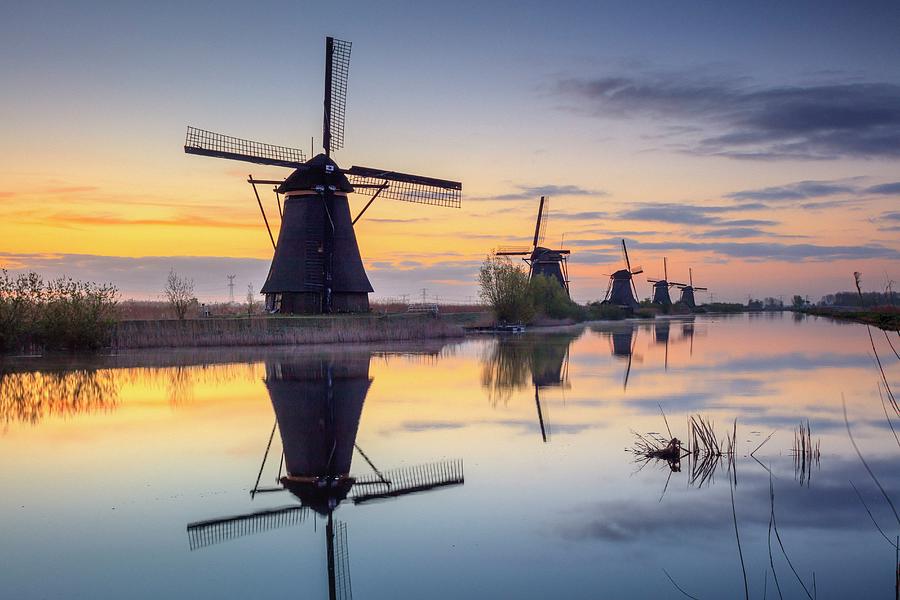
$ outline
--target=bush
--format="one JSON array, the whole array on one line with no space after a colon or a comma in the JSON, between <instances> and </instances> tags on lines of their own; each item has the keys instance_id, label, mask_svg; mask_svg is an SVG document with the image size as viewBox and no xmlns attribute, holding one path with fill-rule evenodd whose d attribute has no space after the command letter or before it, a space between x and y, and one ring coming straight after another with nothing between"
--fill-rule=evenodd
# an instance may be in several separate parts
<instances>
[{"instance_id":1,"label":"bush","mask_svg":"<svg viewBox=\"0 0 900 600\"><path fill-rule=\"evenodd\" d=\"M596 301L587 304L587 310L589 318L593 320L621 320L627 317L626 310L616 305L606 304Z\"/></svg>"},{"instance_id":2,"label":"bush","mask_svg":"<svg viewBox=\"0 0 900 600\"><path fill-rule=\"evenodd\" d=\"M560 284L557 279L543 275L532 276L529 286L529 293L536 312L550 318L557 319L572 319L578 321L584 319L587 311L583 307L572 301Z\"/></svg>"},{"instance_id":3,"label":"bush","mask_svg":"<svg viewBox=\"0 0 900 600\"><path fill-rule=\"evenodd\" d=\"M12 277L5 269L0 274L0 351L7 352L31 348L56 349L95 349L109 344L115 316L118 292L115 286L76 281L69 278L61 278L45 282L38 274L31 272Z\"/></svg>"},{"instance_id":4,"label":"bush","mask_svg":"<svg viewBox=\"0 0 900 600\"><path fill-rule=\"evenodd\" d=\"M479 296L484 303L490 307L498 321L512 323L525 323L531 321L535 313L529 289L528 273L522 267L513 265L509 259L505 257L488 256L483 263L479 272Z\"/></svg>"}]
</instances>

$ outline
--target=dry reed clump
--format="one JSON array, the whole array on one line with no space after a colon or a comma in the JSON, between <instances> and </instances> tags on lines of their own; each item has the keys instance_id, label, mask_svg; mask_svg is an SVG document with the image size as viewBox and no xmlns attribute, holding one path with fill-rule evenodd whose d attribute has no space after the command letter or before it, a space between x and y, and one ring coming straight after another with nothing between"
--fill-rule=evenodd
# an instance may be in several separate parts
<instances>
[{"instance_id":1,"label":"dry reed clump","mask_svg":"<svg viewBox=\"0 0 900 600\"><path fill-rule=\"evenodd\" d=\"M406 341L458 337L463 335L462 327L442 320L424 317L384 318L347 316L315 318L260 318L191 320L183 321L131 321L117 323L113 337L114 349L178 347L288 345L343 343L361 343L381 341Z\"/></svg>"},{"instance_id":2,"label":"dry reed clump","mask_svg":"<svg viewBox=\"0 0 900 600\"><path fill-rule=\"evenodd\" d=\"M627 450L635 455L637 462L642 463L641 469L652 461L665 461L672 472L681 472L681 460L687 457L690 471L690 484L700 486L712 481L715 472L724 460L730 470L733 463L736 443L736 420L731 432L720 437L715 431L712 421L700 415L693 415L688 419L688 446L685 450L682 440L673 436L666 420L668 438L654 432L643 434L632 432L635 436L635 443Z\"/></svg>"}]
</instances>

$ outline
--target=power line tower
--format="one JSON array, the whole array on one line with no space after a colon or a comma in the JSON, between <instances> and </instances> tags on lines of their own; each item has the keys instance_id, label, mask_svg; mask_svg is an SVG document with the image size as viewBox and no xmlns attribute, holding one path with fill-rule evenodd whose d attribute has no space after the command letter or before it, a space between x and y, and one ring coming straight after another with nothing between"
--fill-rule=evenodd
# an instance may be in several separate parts
<instances>
[{"instance_id":1,"label":"power line tower","mask_svg":"<svg viewBox=\"0 0 900 600\"><path fill-rule=\"evenodd\" d=\"M422 298L422 304L425 304L426 302L426 298L427 288L421 288Z\"/></svg>"},{"instance_id":2,"label":"power line tower","mask_svg":"<svg viewBox=\"0 0 900 600\"><path fill-rule=\"evenodd\" d=\"M237 275L231 274L233 275L227 275L228 282L229 296L229 304L234 304L235 301L234 296L234 280Z\"/></svg>"}]
</instances>

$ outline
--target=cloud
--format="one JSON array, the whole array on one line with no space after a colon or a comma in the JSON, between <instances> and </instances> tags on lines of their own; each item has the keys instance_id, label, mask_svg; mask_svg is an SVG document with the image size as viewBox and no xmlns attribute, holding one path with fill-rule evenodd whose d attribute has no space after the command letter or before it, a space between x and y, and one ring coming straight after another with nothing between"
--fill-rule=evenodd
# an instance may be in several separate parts
<instances>
[{"instance_id":1,"label":"cloud","mask_svg":"<svg viewBox=\"0 0 900 600\"><path fill-rule=\"evenodd\" d=\"M705 238L745 238L771 236L776 235L761 229L752 227L726 227L724 228L711 230L693 235L694 237Z\"/></svg>"},{"instance_id":2,"label":"cloud","mask_svg":"<svg viewBox=\"0 0 900 600\"><path fill-rule=\"evenodd\" d=\"M765 209L765 205L759 204L753 204L741 206L702 206L680 203L643 203L632 209L621 212L616 216L621 219L660 222L685 225L699 225L746 226L773 225L778 223L773 221L763 220L748 220L728 221L717 215L736 211Z\"/></svg>"},{"instance_id":3,"label":"cloud","mask_svg":"<svg viewBox=\"0 0 900 600\"><path fill-rule=\"evenodd\" d=\"M552 220L589 220L604 219L609 217L609 213L602 211L583 211L585 212L567 213L558 213L554 212L552 215Z\"/></svg>"},{"instance_id":4,"label":"cloud","mask_svg":"<svg viewBox=\"0 0 900 600\"><path fill-rule=\"evenodd\" d=\"M740 191L728 194L726 197L737 200L775 201L788 200L799 200L822 197L855 192L856 188L849 184L825 181L801 181L794 183L778 186L749 190Z\"/></svg>"},{"instance_id":5,"label":"cloud","mask_svg":"<svg viewBox=\"0 0 900 600\"><path fill-rule=\"evenodd\" d=\"M900 195L900 182L894 182L890 183L882 184L870 187L865 190L867 193L887 195Z\"/></svg>"},{"instance_id":6,"label":"cloud","mask_svg":"<svg viewBox=\"0 0 900 600\"><path fill-rule=\"evenodd\" d=\"M534 186L518 185L514 186L518 191L510 193L492 196L481 197L478 199L487 200L495 200L508 201L515 200L536 199L541 196L608 196L607 192L600 190L591 190L575 185L549 185Z\"/></svg>"},{"instance_id":7,"label":"cloud","mask_svg":"<svg viewBox=\"0 0 900 600\"><path fill-rule=\"evenodd\" d=\"M751 242L642 242L638 240L628 240L629 244L633 244L636 250L680 250L692 252L709 252L727 257L754 260L794 261L801 260L819 261L864 259L875 258L900 259L900 251L877 243L856 246L805 244L787 244L772 242L763 243ZM616 238L596 241L598 245L614 246L622 242Z\"/></svg>"},{"instance_id":8,"label":"cloud","mask_svg":"<svg viewBox=\"0 0 900 600\"><path fill-rule=\"evenodd\" d=\"M782 86L753 86L747 79L679 73L664 73L610 77L562 79L556 82L556 93L578 103L580 109L597 116L616 117L649 117L669 121L677 120L679 125L701 126L702 134L691 134L682 150L689 153L747 159L833 159L842 157L895 158L900 156L900 85L889 83L863 83L859 82Z\"/></svg>"},{"instance_id":9,"label":"cloud","mask_svg":"<svg viewBox=\"0 0 900 600\"><path fill-rule=\"evenodd\" d=\"M900 221L900 211L893 211L891 212L886 212L881 215L881 218L894 221Z\"/></svg>"}]
</instances>

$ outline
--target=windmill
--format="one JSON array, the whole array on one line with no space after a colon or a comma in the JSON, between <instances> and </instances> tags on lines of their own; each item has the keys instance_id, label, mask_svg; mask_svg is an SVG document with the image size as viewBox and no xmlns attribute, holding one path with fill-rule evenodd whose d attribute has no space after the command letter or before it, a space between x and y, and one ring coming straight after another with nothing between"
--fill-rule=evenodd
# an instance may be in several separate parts
<instances>
[{"instance_id":1,"label":"windmill","mask_svg":"<svg viewBox=\"0 0 900 600\"><path fill-rule=\"evenodd\" d=\"M638 306L636 287L633 280L633 275L641 274L644 270L640 267L632 268L624 238L622 241L622 249L626 268L617 271L610 275L610 283L603 303L620 306L632 310Z\"/></svg>"},{"instance_id":2,"label":"windmill","mask_svg":"<svg viewBox=\"0 0 900 600\"><path fill-rule=\"evenodd\" d=\"M324 152L308 160L300 149L261 143L188 127L184 149L187 153L295 169L285 180L260 180L249 177L274 249L274 255L266 282L262 288L268 311L281 313L364 312L368 310L368 295L373 289L365 272L353 226L377 197L431 205L459 208L462 183L361 166L341 169L331 157L331 153L343 147L346 98L351 42L326 37L323 135L322 140ZM277 242L271 231L256 185L274 185L281 221ZM371 194L369 201L352 221L347 194L353 192Z\"/></svg>"},{"instance_id":3,"label":"windmill","mask_svg":"<svg viewBox=\"0 0 900 600\"><path fill-rule=\"evenodd\" d=\"M301 503L239 515L194 522L186 526L192 552L219 542L276 528L300 524L311 516L325 519L326 568L330 600L352 597L346 523L334 521L333 513L348 496L354 505L464 484L463 464L459 459L387 471L379 471L355 441L364 402L372 380L369 376L369 356L335 358L306 357L284 362L266 363L266 384L276 418L251 496L288 491ZM280 431L283 451L275 487L260 487L259 482L265 467L276 428ZM374 474L354 478L350 473L354 449L369 464Z\"/></svg>"},{"instance_id":4,"label":"windmill","mask_svg":"<svg viewBox=\"0 0 900 600\"><path fill-rule=\"evenodd\" d=\"M680 302L691 309L696 308L694 293L696 291L705 291L709 288L694 286L692 280L692 269L689 268L689 284L675 284L681 289L681 295Z\"/></svg>"},{"instance_id":5,"label":"windmill","mask_svg":"<svg viewBox=\"0 0 900 600\"><path fill-rule=\"evenodd\" d=\"M555 279L569 295L569 281L567 267L567 258L570 253L569 249L551 249L543 246L547 220L545 216L545 206L550 202L541 195L534 233L532 246L528 248L501 248L495 254L499 256L527 256L523 259L529 266L529 278L540 275Z\"/></svg>"},{"instance_id":6,"label":"windmill","mask_svg":"<svg viewBox=\"0 0 900 600\"><path fill-rule=\"evenodd\" d=\"M670 306L672 303L669 290L673 286L678 286L683 285L676 282L669 281L667 275L667 259L663 256L664 276L662 279L654 279L648 278L647 281L653 284L653 298L652 303L664 306Z\"/></svg>"}]
</instances>

